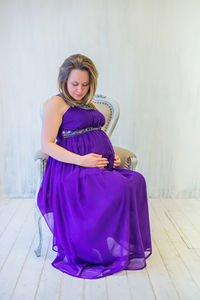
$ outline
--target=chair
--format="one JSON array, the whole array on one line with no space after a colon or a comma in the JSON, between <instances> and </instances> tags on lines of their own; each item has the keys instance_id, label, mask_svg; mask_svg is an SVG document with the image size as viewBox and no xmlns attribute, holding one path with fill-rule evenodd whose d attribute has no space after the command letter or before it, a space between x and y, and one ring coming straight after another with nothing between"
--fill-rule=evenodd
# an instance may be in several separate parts
<instances>
[{"instance_id":1,"label":"chair","mask_svg":"<svg viewBox=\"0 0 200 300\"><path fill-rule=\"evenodd\" d=\"M110 138L119 118L120 111L118 103L114 100L109 97L102 95L96 94L93 99L95 105L100 112L104 115L106 120L105 124L102 128ZM34 212L35 220L37 223L38 228L39 242L38 247L34 251L37 257L41 256L42 240L42 230L41 223L42 215L37 205L37 197L40 186L44 175L46 164L48 157L49 156L40 150L35 153L34 159L37 164L39 161L38 168L39 173L35 197L35 203ZM135 154L128 150L117 146L113 146L115 153L120 156L121 162L120 167L131 170L135 170L137 163L137 159ZM41 118L45 106L49 99L43 104L40 112Z\"/></svg>"}]
</instances>

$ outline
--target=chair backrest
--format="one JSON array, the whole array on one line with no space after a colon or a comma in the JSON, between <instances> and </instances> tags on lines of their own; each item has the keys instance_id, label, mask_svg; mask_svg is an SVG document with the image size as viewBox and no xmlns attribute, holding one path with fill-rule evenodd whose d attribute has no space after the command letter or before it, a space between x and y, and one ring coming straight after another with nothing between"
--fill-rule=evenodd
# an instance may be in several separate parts
<instances>
[{"instance_id":1,"label":"chair backrest","mask_svg":"<svg viewBox=\"0 0 200 300\"><path fill-rule=\"evenodd\" d=\"M102 129L103 130L107 133L108 137L110 138L115 127L118 121L120 113L120 109L118 104L117 101L111 98L100 94L96 94L93 99L95 105L100 112L104 115L106 120L105 124Z\"/></svg>"},{"instance_id":2,"label":"chair backrest","mask_svg":"<svg viewBox=\"0 0 200 300\"><path fill-rule=\"evenodd\" d=\"M103 125L102 130L104 130L108 136L110 138L115 127L119 118L120 110L119 106L116 100L101 94L96 94L93 99L94 103L97 108L104 116L106 121L104 127ZM40 115L42 119L43 112L46 105L49 100L48 98L42 105L40 111Z\"/></svg>"}]
</instances>

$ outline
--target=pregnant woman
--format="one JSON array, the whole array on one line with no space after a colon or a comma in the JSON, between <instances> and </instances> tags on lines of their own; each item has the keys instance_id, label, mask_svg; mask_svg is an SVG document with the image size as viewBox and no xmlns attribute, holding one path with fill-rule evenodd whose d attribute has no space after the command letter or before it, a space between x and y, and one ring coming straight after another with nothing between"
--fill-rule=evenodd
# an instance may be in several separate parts
<instances>
[{"instance_id":1,"label":"pregnant woman","mask_svg":"<svg viewBox=\"0 0 200 300\"><path fill-rule=\"evenodd\" d=\"M67 58L60 67L58 78L59 94L51 98L46 105L43 116L41 143L43 152L49 155L43 179L37 197L37 204L48 226L53 234L53 242L52 249L58 253L52 264L55 268L70 275L81 278L96 279L124 270L136 270L146 268L146 260L152 253L151 239L146 184L144 176L138 172L121 168L119 156L115 155L111 142L107 135L101 128L105 123L105 118L101 112L97 110L92 100L96 90L98 73L94 64L87 56L76 54Z\"/></svg>"}]
</instances>

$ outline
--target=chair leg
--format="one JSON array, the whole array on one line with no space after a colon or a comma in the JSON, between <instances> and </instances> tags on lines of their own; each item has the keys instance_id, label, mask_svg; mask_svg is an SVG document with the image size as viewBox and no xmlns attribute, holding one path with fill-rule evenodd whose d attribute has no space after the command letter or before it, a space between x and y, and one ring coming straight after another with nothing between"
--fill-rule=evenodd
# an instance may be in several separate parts
<instances>
[{"instance_id":1,"label":"chair leg","mask_svg":"<svg viewBox=\"0 0 200 300\"><path fill-rule=\"evenodd\" d=\"M38 220L38 228L39 242L38 246L34 251L36 256L39 257L41 256L42 240L42 229L41 225L42 215L39 215Z\"/></svg>"},{"instance_id":2,"label":"chair leg","mask_svg":"<svg viewBox=\"0 0 200 300\"><path fill-rule=\"evenodd\" d=\"M38 246L34 251L36 256L39 257L41 256L42 240L42 227L41 225L42 215L40 211L38 206L37 205L37 196L39 191L43 176L43 162L40 158L40 160L37 160L36 163L37 166L39 171L39 175L36 189L35 198L35 206L34 208L35 222L37 222L38 232L39 242Z\"/></svg>"}]
</instances>

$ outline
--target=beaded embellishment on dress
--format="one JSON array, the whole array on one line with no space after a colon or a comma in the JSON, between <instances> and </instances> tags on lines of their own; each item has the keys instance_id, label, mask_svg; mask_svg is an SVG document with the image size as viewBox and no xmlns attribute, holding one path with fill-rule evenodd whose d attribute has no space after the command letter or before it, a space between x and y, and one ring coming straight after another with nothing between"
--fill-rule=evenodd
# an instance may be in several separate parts
<instances>
[{"instance_id":1,"label":"beaded embellishment on dress","mask_svg":"<svg viewBox=\"0 0 200 300\"><path fill-rule=\"evenodd\" d=\"M100 129L103 127L100 126L98 127L89 127L81 129L75 130L63 130L62 132L62 136L65 138L67 138L77 135L84 133L88 131Z\"/></svg>"},{"instance_id":2,"label":"beaded embellishment on dress","mask_svg":"<svg viewBox=\"0 0 200 300\"><path fill-rule=\"evenodd\" d=\"M84 109L89 110L93 110L90 106L84 103L77 103L77 106Z\"/></svg>"}]
</instances>

